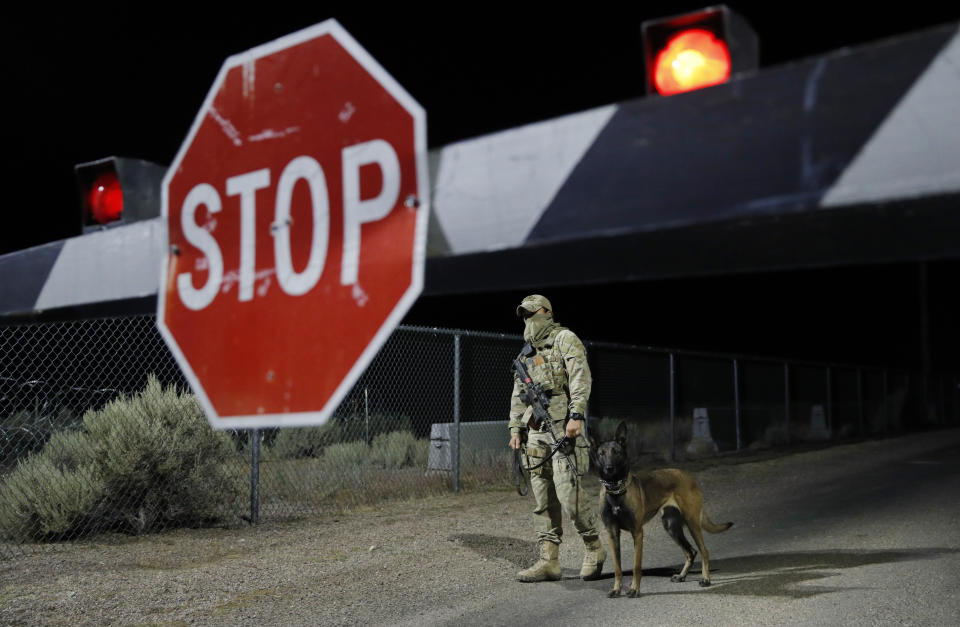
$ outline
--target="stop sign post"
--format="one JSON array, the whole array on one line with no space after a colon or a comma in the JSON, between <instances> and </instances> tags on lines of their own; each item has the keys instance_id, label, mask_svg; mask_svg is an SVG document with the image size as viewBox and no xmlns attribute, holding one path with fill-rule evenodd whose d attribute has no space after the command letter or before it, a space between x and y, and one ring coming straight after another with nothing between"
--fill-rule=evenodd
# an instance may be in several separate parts
<instances>
[{"instance_id":1,"label":"stop sign post","mask_svg":"<svg viewBox=\"0 0 960 627\"><path fill-rule=\"evenodd\" d=\"M421 292L429 205L424 111L336 21L330 20L227 59L163 181L162 216L167 242L158 301L157 325L215 428L249 428L325 423Z\"/></svg>"}]
</instances>

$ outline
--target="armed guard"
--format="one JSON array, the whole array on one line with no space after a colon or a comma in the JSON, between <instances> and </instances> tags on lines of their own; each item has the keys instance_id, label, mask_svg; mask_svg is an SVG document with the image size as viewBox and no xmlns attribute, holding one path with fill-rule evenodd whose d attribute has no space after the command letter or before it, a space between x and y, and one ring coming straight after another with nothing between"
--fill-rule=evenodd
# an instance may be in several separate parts
<instances>
[{"instance_id":1,"label":"armed guard","mask_svg":"<svg viewBox=\"0 0 960 627\"><path fill-rule=\"evenodd\" d=\"M531 469L530 484L536 501L534 515L540 559L532 566L516 574L519 581L530 582L560 579L559 549L562 539L562 511L566 512L583 541L585 550L580 575L584 579L597 579L601 574L605 551L599 538L593 510L581 486L581 477L588 468L588 444L583 434L586 409L592 382L584 345L575 333L554 321L551 303L542 294L525 297L516 310L517 316L523 319L525 345L515 364L509 423L510 447L523 453ZM545 409L536 405L541 402L549 405Z\"/></svg>"}]
</instances>

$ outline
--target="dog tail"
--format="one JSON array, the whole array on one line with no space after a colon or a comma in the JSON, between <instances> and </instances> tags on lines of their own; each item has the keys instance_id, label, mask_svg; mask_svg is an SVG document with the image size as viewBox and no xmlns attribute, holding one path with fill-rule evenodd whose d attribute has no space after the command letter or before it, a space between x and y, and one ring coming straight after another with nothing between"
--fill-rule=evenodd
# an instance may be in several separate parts
<instances>
[{"instance_id":1,"label":"dog tail","mask_svg":"<svg viewBox=\"0 0 960 627\"><path fill-rule=\"evenodd\" d=\"M735 523L731 522L727 522L719 525L712 522L704 510L701 510L701 525L702 529L714 534L723 532L730 528Z\"/></svg>"}]
</instances>

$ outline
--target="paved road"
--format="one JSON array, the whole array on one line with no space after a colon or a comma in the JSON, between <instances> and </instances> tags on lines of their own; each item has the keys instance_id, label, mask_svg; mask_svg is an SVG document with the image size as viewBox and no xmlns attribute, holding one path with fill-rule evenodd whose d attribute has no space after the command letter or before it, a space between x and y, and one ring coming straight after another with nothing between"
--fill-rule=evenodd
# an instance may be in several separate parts
<instances>
[{"instance_id":1,"label":"paved road","mask_svg":"<svg viewBox=\"0 0 960 627\"><path fill-rule=\"evenodd\" d=\"M712 559L712 588L699 588L699 561L685 584L672 583L668 577L680 565L680 553L655 521L647 525L641 598L605 598L612 583L612 575L591 583L574 579L573 556L564 560L566 580L542 584L517 585L517 593L463 613L434 615L437 623L527 625L689 625L960 625L960 467L960 437L950 431L940 440L928 438L925 446L900 446L868 443L846 448L847 454L825 453L739 466L705 474L713 486L704 482L708 511L715 522L734 520L736 526L721 535L704 534ZM632 564L632 549L625 550L624 564ZM608 559L605 572L613 570Z\"/></svg>"}]
</instances>

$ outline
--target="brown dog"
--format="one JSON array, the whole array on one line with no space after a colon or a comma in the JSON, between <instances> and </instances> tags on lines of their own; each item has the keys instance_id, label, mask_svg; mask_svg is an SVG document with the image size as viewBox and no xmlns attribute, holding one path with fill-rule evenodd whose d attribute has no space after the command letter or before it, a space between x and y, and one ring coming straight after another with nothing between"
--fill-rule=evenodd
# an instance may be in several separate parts
<instances>
[{"instance_id":1,"label":"brown dog","mask_svg":"<svg viewBox=\"0 0 960 627\"><path fill-rule=\"evenodd\" d=\"M685 525L700 551L702 564L701 586L710 586L709 554L703 540L702 529L715 534L732 527L732 521L719 525L712 522L703 510L703 495L695 479L690 475L678 469L662 469L637 474L630 472L626 446L626 422L620 422L613 440L600 444L592 434L589 438L591 443L591 459L598 469L602 488L600 492L600 514L608 533L614 562L615 581L609 597L620 596L622 584L622 571L620 557L620 530L626 530L632 534L634 545L633 579L627 596L636 597L642 573L643 527L659 510L665 530L683 550L685 561L681 571L670 578L675 582L684 581L696 555L682 532Z\"/></svg>"}]
</instances>

